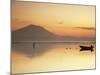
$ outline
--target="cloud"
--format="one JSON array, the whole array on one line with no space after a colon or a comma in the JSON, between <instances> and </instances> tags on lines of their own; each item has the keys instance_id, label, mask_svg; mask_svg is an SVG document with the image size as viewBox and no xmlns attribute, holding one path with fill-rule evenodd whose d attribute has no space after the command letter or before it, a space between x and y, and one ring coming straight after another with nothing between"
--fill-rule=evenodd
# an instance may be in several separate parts
<instances>
[{"instance_id":1,"label":"cloud","mask_svg":"<svg viewBox=\"0 0 100 75\"><path fill-rule=\"evenodd\" d=\"M95 28L93 27L75 27L75 28L87 30L95 30Z\"/></svg>"}]
</instances>

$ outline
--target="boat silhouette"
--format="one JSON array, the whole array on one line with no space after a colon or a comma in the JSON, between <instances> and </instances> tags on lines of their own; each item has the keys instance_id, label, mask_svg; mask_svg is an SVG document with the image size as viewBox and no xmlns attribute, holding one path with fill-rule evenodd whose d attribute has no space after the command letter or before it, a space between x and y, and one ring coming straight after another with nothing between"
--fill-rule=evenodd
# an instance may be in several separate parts
<instances>
[{"instance_id":1,"label":"boat silhouette","mask_svg":"<svg viewBox=\"0 0 100 75\"><path fill-rule=\"evenodd\" d=\"M80 51L91 51L92 52L94 47L93 46L93 45L89 46L80 46Z\"/></svg>"}]
</instances>

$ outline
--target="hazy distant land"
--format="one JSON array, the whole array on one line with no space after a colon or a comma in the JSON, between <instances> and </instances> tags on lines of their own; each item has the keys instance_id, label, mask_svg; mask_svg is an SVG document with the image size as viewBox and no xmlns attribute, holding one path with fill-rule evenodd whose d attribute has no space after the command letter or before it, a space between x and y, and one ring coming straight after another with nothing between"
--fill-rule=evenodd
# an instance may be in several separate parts
<instances>
[{"instance_id":1,"label":"hazy distant land","mask_svg":"<svg viewBox=\"0 0 100 75\"><path fill-rule=\"evenodd\" d=\"M20 41L18 42L23 41L65 41L63 42L68 41L93 41L96 39L92 37L80 37L66 36L60 36L53 33L40 26L32 25L28 25L30 26L27 26L23 28L19 29L15 31L12 31L12 42L16 42Z\"/></svg>"}]
</instances>

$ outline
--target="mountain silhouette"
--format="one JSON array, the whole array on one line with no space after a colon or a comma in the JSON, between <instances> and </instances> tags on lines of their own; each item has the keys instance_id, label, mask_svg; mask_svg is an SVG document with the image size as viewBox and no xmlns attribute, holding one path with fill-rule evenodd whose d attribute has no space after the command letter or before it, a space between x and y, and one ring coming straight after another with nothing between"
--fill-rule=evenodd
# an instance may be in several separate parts
<instances>
[{"instance_id":1,"label":"mountain silhouette","mask_svg":"<svg viewBox=\"0 0 100 75\"><path fill-rule=\"evenodd\" d=\"M80 41L85 40L85 41L88 40L86 41L93 40L94 40L94 38L86 37L81 37L77 38L79 37L65 36L60 36L53 33L40 26L32 25L32 24L25 27L12 32L12 42L23 41L78 41L82 40Z\"/></svg>"},{"instance_id":2,"label":"mountain silhouette","mask_svg":"<svg viewBox=\"0 0 100 75\"><path fill-rule=\"evenodd\" d=\"M40 26L33 25L29 25L29 26L23 28L12 32L12 41L46 41L55 40L59 37L58 36L50 32L44 28Z\"/></svg>"}]
</instances>

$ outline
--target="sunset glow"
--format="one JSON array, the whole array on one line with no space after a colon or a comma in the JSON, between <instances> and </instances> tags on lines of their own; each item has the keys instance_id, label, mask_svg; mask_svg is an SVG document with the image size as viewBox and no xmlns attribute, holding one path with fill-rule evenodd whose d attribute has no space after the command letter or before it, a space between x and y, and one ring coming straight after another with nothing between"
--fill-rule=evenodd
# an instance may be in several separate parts
<instances>
[{"instance_id":1,"label":"sunset glow","mask_svg":"<svg viewBox=\"0 0 100 75\"><path fill-rule=\"evenodd\" d=\"M12 30L16 30L22 28L31 24L36 25L37 25L41 26L45 28L53 33L63 36L68 36L70 33L70 36L85 36L89 37L87 36L93 36L91 37L95 36L95 6L80 6L74 5L74 8L73 5L59 4L60 5L56 4L47 4L43 3L29 2L13 2L12 15ZM94 29L92 30L78 29L74 27L84 27L88 28L93 27ZM75 32L75 34L72 33ZM74 35L77 34L79 35Z\"/></svg>"},{"instance_id":2,"label":"sunset glow","mask_svg":"<svg viewBox=\"0 0 100 75\"><path fill-rule=\"evenodd\" d=\"M45 72L60 71L67 71L78 70L91 69L95 69L95 62L96 42L96 30L95 15L95 11L96 7L92 5L84 5L64 4L50 3L34 2L30 2L18 1L12 0L12 7L11 30L11 45L12 52L11 50L12 56L12 60L11 66L12 74L29 73Z\"/></svg>"}]
</instances>

